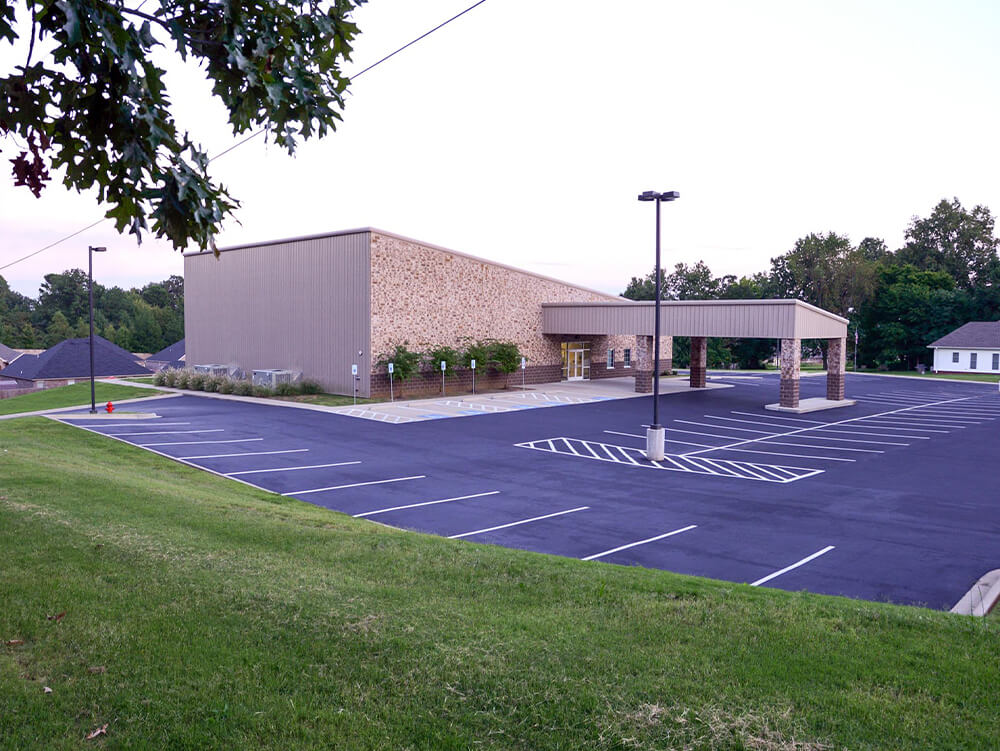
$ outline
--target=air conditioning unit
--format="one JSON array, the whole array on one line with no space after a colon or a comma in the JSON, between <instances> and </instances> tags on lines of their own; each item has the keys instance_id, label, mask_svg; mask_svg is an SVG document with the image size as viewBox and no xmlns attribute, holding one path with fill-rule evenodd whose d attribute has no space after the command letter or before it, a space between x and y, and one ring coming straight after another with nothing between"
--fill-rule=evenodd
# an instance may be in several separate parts
<instances>
[{"instance_id":1,"label":"air conditioning unit","mask_svg":"<svg viewBox=\"0 0 1000 751\"><path fill-rule=\"evenodd\" d=\"M197 373L205 374L213 376L219 376L228 377L230 374L230 368L228 365L220 364L202 364L198 365L194 365L193 370Z\"/></svg>"},{"instance_id":2,"label":"air conditioning unit","mask_svg":"<svg viewBox=\"0 0 1000 751\"><path fill-rule=\"evenodd\" d=\"M301 372L281 369L265 369L261 370L253 370L252 375L252 381L253 385L274 389L281 384L289 384L298 382L301 378Z\"/></svg>"}]
</instances>

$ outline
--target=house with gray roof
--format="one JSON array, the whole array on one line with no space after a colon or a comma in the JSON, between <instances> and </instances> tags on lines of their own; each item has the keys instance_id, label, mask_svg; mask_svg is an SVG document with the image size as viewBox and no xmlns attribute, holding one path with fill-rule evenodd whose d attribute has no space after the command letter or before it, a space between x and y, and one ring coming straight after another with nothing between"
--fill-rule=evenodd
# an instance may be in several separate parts
<instances>
[{"instance_id":1,"label":"house with gray roof","mask_svg":"<svg viewBox=\"0 0 1000 751\"><path fill-rule=\"evenodd\" d=\"M7 346L0 342L0 369L4 368L20 356L22 353Z\"/></svg>"},{"instance_id":2,"label":"house with gray roof","mask_svg":"<svg viewBox=\"0 0 1000 751\"><path fill-rule=\"evenodd\" d=\"M183 339L149 356L145 361L146 367L153 371L157 371L169 368L181 369L185 367L185 339Z\"/></svg>"},{"instance_id":3,"label":"house with gray roof","mask_svg":"<svg viewBox=\"0 0 1000 751\"><path fill-rule=\"evenodd\" d=\"M0 372L0 377L13 380L22 386L41 388L72 383L78 380L90 379L90 356L89 337L65 340L36 356L22 355ZM100 336L94 336L94 376L101 377L146 376L151 372L138 363L133 355Z\"/></svg>"},{"instance_id":4,"label":"house with gray roof","mask_svg":"<svg viewBox=\"0 0 1000 751\"><path fill-rule=\"evenodd\" d=\"M928 345L933 351L933 372L950 373L991 373L1000 376L1000 320L991 322L969 322Z\"/></svg>"}]
</instances>

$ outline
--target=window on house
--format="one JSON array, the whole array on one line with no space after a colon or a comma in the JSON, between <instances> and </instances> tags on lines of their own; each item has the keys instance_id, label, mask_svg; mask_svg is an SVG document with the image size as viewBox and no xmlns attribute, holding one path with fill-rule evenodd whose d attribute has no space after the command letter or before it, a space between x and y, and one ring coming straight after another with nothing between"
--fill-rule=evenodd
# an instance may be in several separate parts
<instances>
[{"instance_id":1,"label":"window on house","mask_svg":"<svg viewBox=\"0 0 1000 751\"><path fill-rule=\"evenodd\" d=\"M613 369L615 365L614 364L614 349L609 349L607 353L607 369Z\"/></svg>"},{"instance_id":2,"label":"window on house","mask_svg":"<svg viewBox=\"0 0 1000 751\"><path fill-rule=\"evenodd\" d=\"M631 349L625 348L623 351L624 368L631 368ZM994 357L996 362L997 356L996 354Z\"/></svg>"},{"instance_id":3,"label":"window on house","mask_svg":"<svg viewBox=\"0 0 1000 751\"><path fill-rule=\"evenodd\" d=\"M992 356L992 370L1000 370L1000 354L994 353Z\"/></svg>"},{"instance_id":4,"label":"window on house","mask_svg":"<svg viewBox=\"0 0 1000 751\"><path fill-rule=\"evenodd\" d=\"M959 363L959 353L957 352L953 352L952 355L952 363Z\"/></svg>"},{"instance_id":5,"label":"window on house","mask_svg":"<svg viewBox=\"0 0 1000 751\"><path fill-rule=\"evenodd\" d=\"M969 368L972 369L977 369L977 353L970 353L970 357Z\"/></svg>"}]
</instances>

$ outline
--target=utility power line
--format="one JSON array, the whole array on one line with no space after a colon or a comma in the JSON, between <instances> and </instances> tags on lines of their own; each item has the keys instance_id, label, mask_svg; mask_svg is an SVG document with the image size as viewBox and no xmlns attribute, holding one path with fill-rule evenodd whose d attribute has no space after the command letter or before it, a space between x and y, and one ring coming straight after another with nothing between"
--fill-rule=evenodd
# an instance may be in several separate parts
<instances>
[{"instance_id":1,"label":"utility power line","mask_svg":"<svg viewBox=\"0 0 1000 751\"><path fill-rule=\"evenodd\" d=\"M358 73L349 78L352 82L371 70L408 48L419 42L467 13L486 2L486 0L479 0L468 7L363 69ZM48 245L4 265L0 267L1 271L33 257L62 243L106 221L108 218L103 218ZM267 128L261 128L243 139L210 158L209 163L229 153L265 132Z\"/></svg>"}]
</instances>

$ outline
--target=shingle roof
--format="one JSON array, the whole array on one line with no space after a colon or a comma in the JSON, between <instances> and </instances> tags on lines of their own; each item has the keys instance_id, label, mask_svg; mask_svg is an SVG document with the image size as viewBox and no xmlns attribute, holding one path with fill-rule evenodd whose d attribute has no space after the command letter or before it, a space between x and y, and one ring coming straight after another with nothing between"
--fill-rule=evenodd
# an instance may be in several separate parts
<instances>
[{"instance_id":1,"label":"shingle roof","mask_svg":"<svg viewBox=\"0 0 1000 751\"><path fill-rule=\"evenodd\" d=\"M941 338L931 343L928 347L948 347L990 349L1000 349L1000 321L992 322L969 322Z\"/></svg>"},{"instance_id":2,"label":"shingle roof","mask_svg":"<svg viewBox=\"0 0 1000 751\"><path fill-rule=\"evenodd\" d=\"M171 362L181 360L185 354L185 339L182 339L154 354L150 355L149 360L158 361L164 361Z\"/></svg>"},{"instance_id":3,"label":"shingle roof","mask_svg":"<svg viewBox=\"0 0 1000 751\"><path fill-rule=\"evenodd\" d=\"M21 355L21 353L8 347L2 343L0 343L0 359L9 363Z\"/></svg>"},{"instance_id":4,"label":"shingle roof","mask_svg":"<svg viewBox=\"0 0 1000 751\"><path fill-rule=\"evenodd\" d=\"M37 356L23 355L2 371L4 377L31 380L90 377L89 337L65 340ZM136 362L132 354L101 337L94 335L94 375L100 377L134 375L148 375L150 371Z\"/></svg>"}]
</instances>

